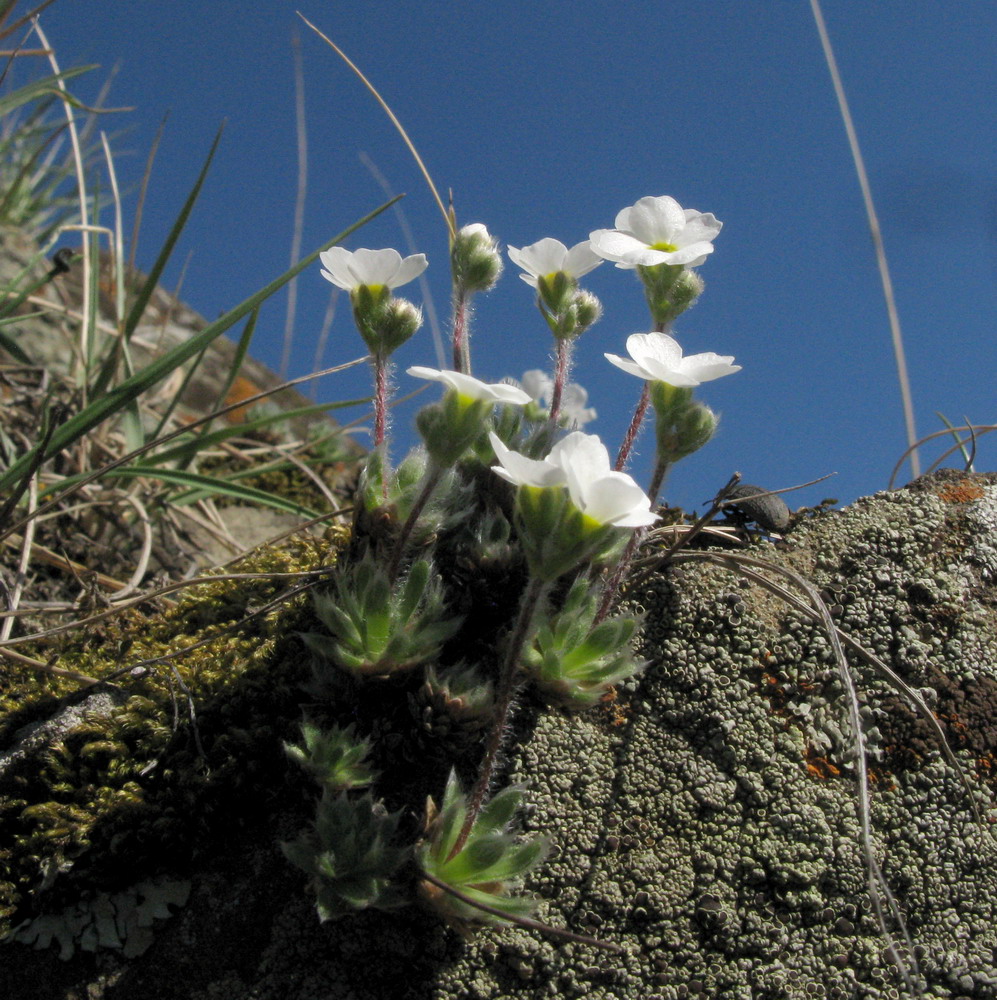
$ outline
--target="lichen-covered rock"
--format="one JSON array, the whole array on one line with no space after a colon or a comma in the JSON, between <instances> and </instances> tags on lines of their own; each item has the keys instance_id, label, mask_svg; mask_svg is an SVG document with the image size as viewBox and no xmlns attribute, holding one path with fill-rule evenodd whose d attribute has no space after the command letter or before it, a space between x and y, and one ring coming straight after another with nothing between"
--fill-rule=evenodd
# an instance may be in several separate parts
<instances>
[{"instance_id":1,"label":"lichen-covered rock","mask_svg":"<svg viewBox=\"0 0 997 1000\"><path fill-rule=\"evenodd\" d=\"M245 835L193 878L192 899L140 959L78 957L56 972L9 949L0 972L0 993L15 996L30 976L51 976L45 997L100 996L113 1000L381 1000L487 1000L581 996L646 1000L697 997L761 1000L906 997L872 913L860 841L848 707L827 638L811 620L767 592L716 565L690 562L662 571L630 598L647 609L642 652L653 664L610 702L579 716L540 712L524 702L506 777L528 783L526 828L550 836L555 849L530 878L541 919L621 946L620 955L518 929L486 930L467 942L417 910L367 914L319 926L298 874L283 863L273 840ZM968 794L938 748L930 730L873 670L851 657L870 753L873 834L876 855L907 922L929 998L997 997L997 657L997 477L943 473L804 522L782 544L758 543L751 552L793 569L822 588L839 628L856 638L929 699L971 785ZM976 824L969 795L985 818L985 833Z\"/></svg>"}]
</instances>

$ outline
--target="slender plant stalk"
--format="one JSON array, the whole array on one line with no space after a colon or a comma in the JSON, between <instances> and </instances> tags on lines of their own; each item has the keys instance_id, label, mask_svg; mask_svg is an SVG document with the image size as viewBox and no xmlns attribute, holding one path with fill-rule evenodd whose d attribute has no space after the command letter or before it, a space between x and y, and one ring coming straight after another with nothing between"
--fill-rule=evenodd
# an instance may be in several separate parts
<instances>
[{"instance_id":1,"label":"slender plant stalk","mask_svg":"<svg viewBox=\"0 0 997 1000\"><path fill-rule=\"evenodd\" d=\"M634 413L632 420L619 451L615 467L615 471L623 471L628 461L630 453L636 440L647 410L650 401L649 388L649 383L645 381L640 399Z\"/></svg>"},{"instance_id":2,"label":"slender plant stalk","mask_svg":"<svg viewBox=\"0 0 997 1000\"><path fill-rule=\"evenodd\" d=\"M499 680L495 720L491 729L477 779L471 794L467 815L458 837L448 857L448 861L458 854L466 842L484 802L504 739L509 715L516 688L516 676L523 647L529 637L534 615L545 602L551 584L538 578L532 578L523 593L515 626L509 638L506 653Z\"/></svg>"},{"instance_id":3,"label":"slender plant stalk","mask_svg":"<svg viewBox=\"0 0 997 1000\"><path fill-rule=\"evenodd\" d=\"M557 426L561 405L563 390L570 369L571 355L571 344L567 339L559 338L557 342L557 355L554 382L551 397L551 402L548 423L552 429Z\"/></svg>"},{"instance_id":4,"label":"slender plant stalk","mask_svg":"<svg viewBox=\"0 0 997 1000\"><path fill-rule=\"evenodd\" d=\"M469 315L469 297L464 292L456 291L453 310L453 328L452 343L454 371L470 374L469 347L468 341L469 335Z\"/></svg>"},{"instance_id":5,"label":"slender plant stalk","mask_svg":"<svg viewBox=\"0 0 997 1000\"><path fill-rule=\"evenodd\" d=\"M889 322L903 408L912 478L920 476L920 463L917 448L914 409L899 318L882 235L860 147L834 54L818 0L810 0L811 8L833 84L861 190L880 275Z\"/></svg>"},{"instance_id":6,"label":"slender plant stalk","mask_svg":"<svg viewBox=\"0 0 997 1000\"><path fill-rule=\"evenodd\" d=\"M289 264L293 267L300 255L304 221L304 213L308 182L308 152L303 73L301 51L301 41L299 33L295 29L291 40L294 68L295 90L295 121L297 141L297 161L298 171L292 241ZM282 379L286 378L290 363L297 306L297 277L288 282L288 297L279 374Z\"/></svg>"},{"instance_id":7,"label":"slender plant stalk","mask_svg":"<svg viewBox=\"0 0 997 1000\"><path fill-rule=\"evenodd\" d=\"M610 579L605 586L599 607L593 623L598 625L606 618L618 593L623 581L629 570L638 549L648 533L648 528L644 527L635 529ZM656 503L670 463L659 458L654 471L648 493L652 506Z\"/></svg>"},{"instance_id":8,"label":"slender plant stalk","mask_svg":"<svg viewBox=\"0 0 997 1000\"><path fill-rule=\"evenodd\" d=\"M444 470L441 466L433 463L420 494L404 524L394 549L388 571L388 582L393 584L397 576L408 540L427 502L435 491Z\"/></svg>"},{"instance_id":9,"label":"slender plant stalk","mask_svg":"<svg viewBox=\"0 0 997 1000\"><path fill-rule=\"evenodd\" d=\"M330 46L349 67L374 97L388 116L414 158L430 189L432 195L444 217L451 239L456 236L456 228L451 216L445 208L435 185L419 153L399 120L375 87L336 44L299 12L298 16L321 38Z\"/></svg>"}]
</instances>

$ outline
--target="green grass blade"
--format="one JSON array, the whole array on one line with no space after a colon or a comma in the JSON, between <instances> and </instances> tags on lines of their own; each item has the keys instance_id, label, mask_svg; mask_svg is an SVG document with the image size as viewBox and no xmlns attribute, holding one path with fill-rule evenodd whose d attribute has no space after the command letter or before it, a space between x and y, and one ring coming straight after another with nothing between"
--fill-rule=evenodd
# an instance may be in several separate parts
<instances>
[{"instance_id":1,"label":"green grass blade","mask_svg":"<svg viewBox=\"0 0 997 1000\"><path fill-rule=\"evenodd\" d=\"M196 202L221 139L224 126L221 126L216 134L211 147L197 179L164 243L154 264L137 296L125 321L122 336L127 343L141 319L152 295L158 285L163 271L183 230Z\"/></svg>"},{"instance_id":2,"label":"green grass blade","mask_svg":"<svg viewBox=\"0 0 997 1000\"><path fill-rule=\"evenodd\" d=\"M16 341L2 331L3 325L15 322L27 317L15 317L7 320L0 320L0 349L2 349L19 363L29 366L34 366L34 362L25 354ZM35 313L31 316L41 315L41 313Z\"/></svg>"},{"instance_id":3,"label":"green grass blade","mask_svg":"<svg viewBox=\"0 0 997 1000\"><path fill-rule=\"evenodd\" d=\"M397 196L366 215L293 266L273 281L225 314L198 334L173 349L93 402L82 411L55 431L46 449L45 458L51 457L87 433L172 372L178 366L194 356L316 260L320 253L343 240L365 224L392 206L402 196ZM23 456L0 477L0 490L8 488L16 481L33 459L34 450Z\"/></svg>"},{"instance_id":4,"label":"green grass blade","mask_svg":"<svg viewBox=\"0 0 997 1000\"><path fill-rule=\"evenodd\" d=\"M273 424L335 409L370 404L371 396L343 401L320 404L314 404L264 416L248 421L227 426L183 442L162 452L156 453L144 459L141 464L158 465L175 460L183 464L187 463L201 450L236 436L243 436L248 432L263 429Z\"/></svg>"},{"instance_id":5,"label":"green grass blade","mask_svg":"<svg viewBox=\"0 0 997 1000\"><path fill-rule=\"evenodd\" d=\"M61 99L66 98L72 102L72 98L60 92L57 85L59 81L65 81L81 74L97 68L96 64L72 68L58 74L53 74L27 84L7 95L0 97L0 116L6 116L18 108L39 98L53 94Z\"/></svg>"},{"instance_id":6,"label":"green grass blade","mask_svg":"<svg viewBox=\"0 0 997 1000\"><path fill-rule=\"evenodd\" d=\"M216 410L223 408L243 364L258 321L259 309L257 307L250 315L237 344L231 367L225 382L220 391L211 409ZM210 421L204 425L199 434L203 438L209 434L211 425Z\"/></svg>"},{"instance_id":7,"label":"green grass blade","mask_svg":"<svg viewBox=\"0 0 997 1000\"><path fill-rule=\"evenodd\" d=\"M183 486L196 491L199 496L222 496L270 507L310 519L320 516L318 512L268 492L236 484L226 480L182 470L152 468L144 466L123 466L108 473L108 477L139 477L154 478L173 485ZM172 502L183 502L177 498Z\"/></svg>"}]
</instances>

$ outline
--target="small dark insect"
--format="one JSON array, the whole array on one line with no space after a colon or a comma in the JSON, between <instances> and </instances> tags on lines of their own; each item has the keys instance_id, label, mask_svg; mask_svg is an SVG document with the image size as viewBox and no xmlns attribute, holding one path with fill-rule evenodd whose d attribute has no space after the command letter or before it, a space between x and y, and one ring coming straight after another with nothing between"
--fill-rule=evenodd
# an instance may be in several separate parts
<instances>
[{"instance_id":1,"label":"small dark insect","mask_svg":"<svg viewBox=\"0 0 997 1000\"><path fill-rule=\"evenodd\" d=\"M56 252L52 259L52 267L50 271L50 278L60 274L68 273L71 269L71 263L76 252L67 247L63 247Z\"/></svg>"},{"instance_id":2,"label":"small dark insect","mask_svg":"<svg viewBox=\"0 0 997 1000\"><path fill-rule=\"evenodd\" d=\"M765 531L783 533L788 529L790 522L790 510L784 501L776 495L757 496L766 492L762 487L742 483L731 490L726 497L728 501L743 497L749 498L725 508L740 523L754 522Z\"/></svg>"}]
</instances>

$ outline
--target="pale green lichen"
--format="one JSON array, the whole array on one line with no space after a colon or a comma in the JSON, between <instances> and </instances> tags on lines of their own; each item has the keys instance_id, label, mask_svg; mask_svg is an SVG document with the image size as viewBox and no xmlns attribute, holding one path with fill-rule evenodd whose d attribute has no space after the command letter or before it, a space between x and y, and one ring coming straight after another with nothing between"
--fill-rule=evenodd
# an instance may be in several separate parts
<instances>
[{"instance_id":1,"label":"pale green lichen","mask_svg":"<svg viewBox=\"0 0 997 1000\"><path fill-rule=\"evenodd\" d=\"M404 911L395 916L339 924L333 934L318 934L289 909L278 915L250 995L261 1000L315 1000L328 994L370 1000L388 992L402 1000L497 1000L510 997L737 998L894 998L905 994L871 914L857 824L846 715L826 643L816 629L757 588L714 566L683 567L658 578L635 599L647 609L643 653L654 661L643 676L621 689L616 704L578 715L523 715L508 779L529 782L527 832L550 834L554 851L525 887L540 898L539 918L620 944L625 953L611 957L583 945L555 943L518 928L484 932L470 942L458 941ZM809 573L825 588L847 575L856 615L835 612L859 638L919 687L938 686L936 672L983 681L995 673L997 638L985 608L993 593L973 562L973 540L963 535L963 510L927 490L880 495L803 525L783 548L761 545L755 551ZM893 717L895 696L865 667L856 668L882 758L872 796L877 850L917 945L928 997L987 997L997 989L997 880L992 847L983 846L966 795L935 746L904 758L884 717ZM930 575L942 608L958 605L964 614L927 621L914 583ZM972 753L957 751L990 820L996 816L993 791Z\"/></svg>"},{"instance_id":2,"label":"pale green lichen","mask_svg":"<svg viewBox=\"0 0 997 1000\"><path fill-rule=\"evenodd\" d=\"M105 949L116 950L129 960L143 954L153 942L155 925L172 917L174 908L185 906L190 892L190 881L159 879L139 883L122 892L86 894L74 904L59 911L24 921L12 930L0 943L22 943L40 950L47 949L54 943L59 946L59 958L66 962L78 949L87 952Z\"/></svg>"}]
</instances>

